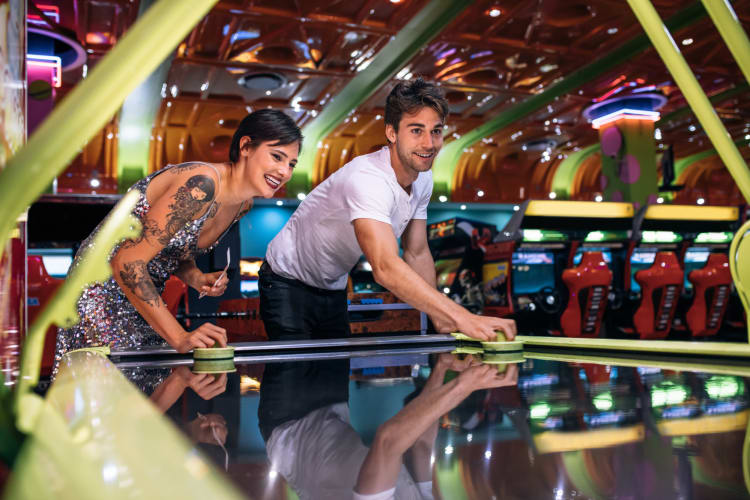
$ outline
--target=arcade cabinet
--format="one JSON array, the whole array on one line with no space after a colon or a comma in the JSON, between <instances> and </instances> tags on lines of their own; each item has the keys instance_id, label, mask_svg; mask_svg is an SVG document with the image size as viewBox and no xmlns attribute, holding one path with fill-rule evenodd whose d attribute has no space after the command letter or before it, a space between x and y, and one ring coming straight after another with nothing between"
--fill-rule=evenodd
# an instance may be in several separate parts
<instances>
[{"instance_id":1,"label":"arcade cabinet","mask_svg":"<svg viewBox=\"0 0 750 500\"><path fill-rule=\"evenodd\" d=\"M487 248L484 266L484 288L498 288L490 271L511 267L510 279L505 279L504 289L496 295L510 294L511 299L505 308L484 302L489 311L502 310L513 313L521 333L540 335L563 335L573 337L599 337L605 310L620 307L624 294L626 270L630 248L630 231L632 227L633 207L627 203L530 200L522 204L505 227Z\"/></svg>"},{"instance_id":2,"label":"arcade cabinet","mask_svg":"<svg viewBox=\"0 0 750 500\"><path fill-rule=\"evenodd\" d=\"M483 264L487 245L491 243L498 230L494 225L457 217L428 225L428 243L436 266L437 288L459 304L476 313L482 312L484 305L482 285Z\"/></svg>"},{"instance_id":3,"label":"arcade cabinet","mask_svg":"<svg viewBox=\"0 0 750 500\"><path fill-rule=\"evenodd\" d=\"M727 253L734 232L739 225L739 210L735 207L689 206L674 205L651 205L641 209L633 221L633 239L635 247L631 256L631 272L630 287L623 313L613 327L627 334L636 334L642 339L665 339L672 331L675 336L705 337L717 335L722 326L727 308L732 298L732 282ZM738 325L740 331L745 325Z\"/></svg>"}]
</instances>

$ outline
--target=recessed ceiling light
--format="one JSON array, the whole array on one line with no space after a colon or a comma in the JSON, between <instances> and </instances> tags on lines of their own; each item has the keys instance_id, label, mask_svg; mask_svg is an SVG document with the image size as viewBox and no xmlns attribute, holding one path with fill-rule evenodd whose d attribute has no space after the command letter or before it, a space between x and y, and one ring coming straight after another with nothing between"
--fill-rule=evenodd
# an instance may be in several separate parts
<instances>
[{"instance_id":1,"label":"recessed ceiling light","mask_svg":"<svg viewBox=\"0 0 750 500\"><path fill-rule=\"evenodd\" d=\"M497 7L492 7L486 12L489 16L494 18L499 17L502 13L501 9Z\"/></svg>"},{"instance_id":2,"label":"recessed ceiling light","mask_svg":"<svg viewBox=\"0 0 750 500\"><path fill-rule=\"evenodd\" d=\"M613 28L609 28L607 31L608 34L613 35L617 33L619 31L617 27L611 27Z\"/></svg>"},{"instance_id":3,"label":"recessed ceiling light","mask_svg":"<svg viewBox=\"0 0 750 500\"><path fill-rule=\"evenodd\" d=\"M687 38L682 40L682 45L685 46L691 45L694 41L692 38Z\"/></svg>"}]
</instances>

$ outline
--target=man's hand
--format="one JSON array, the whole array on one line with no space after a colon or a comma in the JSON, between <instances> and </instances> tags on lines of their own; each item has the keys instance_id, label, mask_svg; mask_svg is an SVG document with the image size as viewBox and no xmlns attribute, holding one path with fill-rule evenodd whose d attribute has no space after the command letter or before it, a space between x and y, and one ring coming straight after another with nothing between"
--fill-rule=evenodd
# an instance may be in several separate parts
<instances>
[{"instance_id":1,"label":"man's hand","mask_svg":"<svg viewBox=\"0 0 750 500\"><path fill-rule=\"evenodd\" d=\"M212 374L199 374L193 373L190 369L185 366L180 366L173 371L183 380L184 384L192 389L199 396L205 400L209 400L226 391L227 378L227 374L219 374L217 378Z\"/></svg>"},{"instance_id":2,"label":"man's hand","mask_svg":"<svg viewBox=\"0 0 750 500\"><path fill-rule=\"evenodd\" d=\"M467 311L456 319L456 330L470 337L483 341L488 341L503 340L502 336L498 338L497 332L502 334L506 340L514 340L517 332L515 321L510 319L475 315Z\"/></svg>"},{"instance_id":3,"label":"man's hand","mask_svg":"<svg viewBox=\"0 0 750 500\"><path fill-rule=\"evenodd\" d=\"M518 374L518 368L517 364L508 364L505 373L499 373L497 365L485 364L473 366L463 371L458 378L459 384L465 391L467 395L476 390L512 386L517 384Z\"/></svg>"},{"instance_id":4,"label":"man's hand","mask_svg":"<svg viewBox=\"0 0 750 500\"><path fill-rule=\"evenodd\" d=\"M472 366L481 365L481 361L470 355L460 359L455 354L443 353L438 356L436 364L436 368L444 371L451 370L459 373Z\"/></svg>"}]
</instances>

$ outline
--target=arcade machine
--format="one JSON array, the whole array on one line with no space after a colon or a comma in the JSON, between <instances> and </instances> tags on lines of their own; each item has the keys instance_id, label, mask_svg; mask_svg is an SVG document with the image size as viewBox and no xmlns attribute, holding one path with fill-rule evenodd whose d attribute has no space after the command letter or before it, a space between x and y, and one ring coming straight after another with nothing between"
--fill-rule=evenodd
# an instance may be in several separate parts
<instances>
[{"instance_id":1,"label":"arcade machine","mask_svg":"<svg viewBox=\"0 0 750 500\"><path fill-rule=\"evenodd\" d=\"M411 306L401 301L390 292L378 284L373 277L371 265L363 255L351 271L348 286L348 306L351 334L400 333L426 333L427 326L426 315L416 310Z\"/></svg>"},{"instance_id":2,"label":"arcade machine","mask_svg":"<svg viewBox=\"0 0 750 500\"><path fill-rule=\"evenodd\" d=\"M531 200L522 204L505 227L487 248L484 264L483 285L485 289L496 290L492 293L485 293L486 312L501 315L513 313L520 333L540 335L563 335L573 337L599 337L605 310L620 307L624 293L632 225L633 209L629 203ZM497 274L511 267L510 276L498 283ZM493 300L511 295L505 306Z\"/></svg>"},{"instance_id":3,"label":"arcade machine","mask_svg":"<svg viewBox=\"0 0 750 500\"><path fill-rule=\"evenodd\" d=\"M483 263L487 246L498 232L494 225L457 217L428 225L428 242L436 266L437 288L456 302L473 312L482 312L484 305L482 286Z\"/></svg>"},{"instance_id":4,"label":"arcade machine","mask_svg":"<svg viewBox=\"0 0 750 500\"><path fill-rule=\"evenodd\" d=\"M735 207L685 206L676 205L651 205L641 209L633 221L633 240L635 247L631 255L629 289L620 315L612 318L611 328L625 334L636 334L642 339L665 339L671 332L678 337L699 337L716 336L722 327L727 309L732 297L732 282L727 254L732 237L739 224L739 210ZM745 325L736 325L738 332Z\"/></svg>"}]
</instances>

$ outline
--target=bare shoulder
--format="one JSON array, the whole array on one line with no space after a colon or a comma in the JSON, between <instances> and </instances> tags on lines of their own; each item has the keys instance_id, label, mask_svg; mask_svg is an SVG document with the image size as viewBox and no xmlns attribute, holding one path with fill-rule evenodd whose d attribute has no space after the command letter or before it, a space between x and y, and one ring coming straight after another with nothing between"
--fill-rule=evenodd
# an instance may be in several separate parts
<instances>
[{"instance_id":1,"label":"bare shoulder","mask_svg":"<svg viewBox=\"0 0 750 500\"><path fill-rule=\"evenodd\" d=\"M192 192L194 196L212 202L217 193L219 178L217 172L218 166L214 168L204 163L184 163L170 168L162 174L154 177L148 188L148 198L151 206L165 200L173 198L178 192L185 191Z\"/></svg>"}]
</instances>

